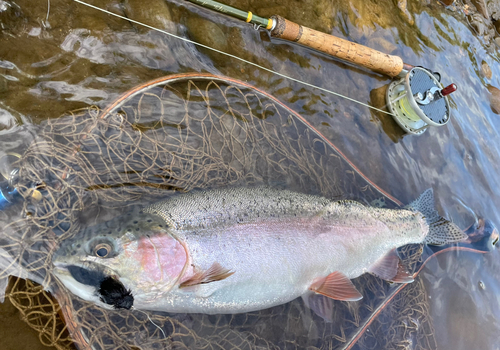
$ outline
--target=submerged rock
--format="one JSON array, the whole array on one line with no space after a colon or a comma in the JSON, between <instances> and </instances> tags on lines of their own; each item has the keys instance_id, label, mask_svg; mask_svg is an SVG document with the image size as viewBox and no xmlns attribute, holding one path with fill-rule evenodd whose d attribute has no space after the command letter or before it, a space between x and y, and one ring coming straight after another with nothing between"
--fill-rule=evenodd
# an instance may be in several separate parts
<instances>
[{"instance_id":1,"label":"submerged rock","mask_svg":"<svg viewBox=\"0 0 500 350\"><path fill-rule=\"evenodd\" d=\"M397 3L398 8L402 11L405 16L410 24L414 24L414 20L407 8L407 0L398 0Z\"/></svg>"},{"instance_id":2,"label":"submerged rock","mask_svg":"<svg viewBox=\"0 0 500 350\"><path fill-rule=\"evenodd\" d=\"M476 7L477 10L484 18L489 20L490 18L488 7L485 0L471 0L472 4Z\"/></svg>"},{"instance_id":3,"label":"submerged rock","mask_svg":"<svg viewBox=\"0 0 500 350\"><path fill-rule=\"evenodd\" d=\"M151 0L147 2L147 6L145 6L144 2L139 0L126 0L124 3L124 11L127 16L128 17L156 28L165 29L171 32L175 31L175 26L173 22L171 13L166 1L160 0ZM144 32L150 31L150 29L137 26L137 30Z\"/></svg>"},{"instance_id":4,"label":"submerged rock","mask_svg":"<svg viewBox=\"0 0 500 350\"><path fill-rule=\"evenodd\" d=\"M462 2L458 2L454 1L455 7L448 7L448 9L456 8L457 9L466 16L466 21L472 29L476 36L491 49L500 44L500 2L496 0L465 0ZM447 1L439 0L446 5L448 5Z\"/></svg>"},{"instance_id":5,"label":"submerged rock","mask_svg":"<svg viewBox=\"0 0 500 350\"><path fill-rule=\"evenodd\" d=\"M187 19L186 24L190 39L210 47L223 51L227 51L227 39L226 35L221 27L217 24L209 20L197 16L193 16Z\"/></svg>"},{"instance_id":6,"label":"submerged rock","mask_svg":"<svg viewBox=\"0 0 500 350\"><path fill-rule=\"evenodd\" d=\"M500 20L500 3L499 1L491 0L488 3L488 9L491 15L492 20L495 21L496 21Z\"/></svg>"},{"instance_id":7,"label":"submerged rock","mask_svg":"<svg viewBox=\"0 0 500 350\"><path fill-rule=\"evenodd\" d=\"M492 111L496 114L500 114L500 89L490 85L489 84L487 88L490 94L490 106Z\"/></svg>"},{"instance_id":8,"label":"submerged rock","mask_svg":"<svg viewBox=\"0 0 500 350\"><path fill-rule=\"evenodd\" d=\"M487 62L483 61L482 60L481 67L481 71L482 75L488 79L491 79L492 75L492 71L490 67Z\"/></svg>"},{"instance_id":9,"label":"submerged rock","mask_svg":"<svg viewBox=\"0 0 500 350\"><path fill-rule=\"evenodd\" d=\"M476 13L469 16L468 17L469 22L471 26L475 32L478 36L483 36L487 34L488 32L488 25L480 13Z\"/></svg>"},{"instance_id":10,"label":"submerged rock","mask_svg":"<svg viewBox=\"0 0 500 350\"><path fill-rule=\"evenodd\" d=\"M387 54L392 54L399 48L392 42L391 42L385 38L381 37L373 37L367 43L369 47L383 52Z\"/></svg>"}]
</instances>

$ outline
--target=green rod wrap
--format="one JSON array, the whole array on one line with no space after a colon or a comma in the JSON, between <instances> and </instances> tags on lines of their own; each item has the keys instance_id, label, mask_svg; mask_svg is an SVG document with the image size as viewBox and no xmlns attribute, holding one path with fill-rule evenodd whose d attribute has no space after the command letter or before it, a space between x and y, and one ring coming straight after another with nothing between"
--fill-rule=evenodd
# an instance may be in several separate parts
<instances>
[{"instance_id":1,"label":"green rod wrap","mask_svg":"<svg viewBox=\"0 0 500 350\"><path fill-rule=\"evenodd\" d=\"M191 2L206 8L225 14L245 21L249 23L255 24L267 29L271 29L272 20L255 15L248 11L243 11L228 5L223 4L216 1L210 0L188 0Z\"/></svg>"}]
</instances>

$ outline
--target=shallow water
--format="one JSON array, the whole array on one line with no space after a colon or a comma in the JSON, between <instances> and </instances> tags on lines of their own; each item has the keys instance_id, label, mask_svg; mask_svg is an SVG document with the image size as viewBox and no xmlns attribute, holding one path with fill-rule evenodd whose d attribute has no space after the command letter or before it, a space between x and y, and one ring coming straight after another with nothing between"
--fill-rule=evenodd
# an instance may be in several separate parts
<instances>
[{"instance_id":1,"label":"shallow water","mask_svg":"<svg viewBox=\"0 0 500 350\"><path fill-rule=\"evenodd\" d=\"M393 1L292 1L275 1L272 5L255 1L232 1L234 5L265 16L277 13L293 21L402 57L405 62L441 72L445 86L454 81L460 88L451 98L453 109L451 122L440 128L432 128L420 136L405 136L391 118L349 101L288 80L231 58L195 46L65 0L51 0L47 16L48 3L27 1L0 2L0 148L0 152L21 151L30 142L32 133L24 128L28 124L38 124L72 110L96 104L103 108L122 93L137 85L158 77L178 72L208 72L245 81L271 94L302 115L328 138L373 182L404 203L408 203L426 188L433 187L442 213L466 228L474 220L469 208L478 216L490 219L498 225L500 147L497 141L500 122L490 107L491 86L500 88L498 58L494 44L483 36L476 36L460 11L446 8L435 2L408 3L407 13L400 10ZM273 40L245 24L180 1L164 2L150 1L147 8L139 1L95 1L96 5L241 57L265 67L382 108L380 92L391 80L383 76L350 66L299 46ZM500 293L495 277L498 250L488 256L451 253L440 257L442 261L426 265L423 275L431 301L431 313L435 315L436 341L443 350L461 344L465 350L479 344L478 348L494 348L499 316L499 309L486 310ZM493 74L488 78L480 69L485 61ZM478 281L483 281L486 289L477 289ZM471 328L476 321L484 326Z\"/></svg>"}]
</instances>

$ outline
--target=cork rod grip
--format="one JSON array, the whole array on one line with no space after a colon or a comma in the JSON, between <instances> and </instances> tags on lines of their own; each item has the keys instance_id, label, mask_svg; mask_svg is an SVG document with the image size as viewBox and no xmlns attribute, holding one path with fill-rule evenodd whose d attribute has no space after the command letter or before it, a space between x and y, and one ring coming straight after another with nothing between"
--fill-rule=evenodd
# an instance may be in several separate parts
<instances>
[{"instance_id":1,"label":"cork rod grip","mask_svg":"<svg viewBox=\"0 0 500 350\"><path fill-rule=\"evenodd\" d=\"M377 72L393 77L397 76L403 69L404 63L400 57L386 54L359 44L355 43L302 26L276 15L271 18L277 23L271 32L271 36L277 38L292 41L353 63L371 70Z\"/></svg>"}]
</instances>

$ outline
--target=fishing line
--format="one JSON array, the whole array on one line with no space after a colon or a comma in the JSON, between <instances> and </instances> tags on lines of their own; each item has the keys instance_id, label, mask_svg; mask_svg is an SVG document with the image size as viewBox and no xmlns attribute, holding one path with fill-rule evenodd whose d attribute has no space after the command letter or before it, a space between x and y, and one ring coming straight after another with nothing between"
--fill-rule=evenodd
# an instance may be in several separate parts
<instances>
[{"instance_id":1,"label":"fishing line","mask_svg":"<svg viewBox=\"0 0 500 350\"><path fill-rule=\"evenodd\" d=\"M48 0L48 6L47 10L46 19L44 25L46 28L47 26L48 21L50 10L50 0Z\"/></svg>"},{"instance_id":2,"label":"fishing line","mask_svg":"<svg viewBox=\"0 0 500 350\"><path fill-rule=\"evenodd\" d=\"M155 323L153 321L150 317L149 314L144 311L138 309L132 306L131 308L132 310L144 313L147 317L149 321L161 331L165 339L167 338L165 333L161 327Z\"/></svg>"},{"instance_id":3,"label":"fishing line","mask_svg":"<svg viewBox=\"0 0 500 350\"><path fill-rule=\"evenodd\" d=\"M143 23L117 14L93 5L92 5L80 0L73 0L76 2L86 6L116 17L142 26L192 44L202 47L227 56L241 61L245 63L266 71L275 74L284 78L322 91L348 100L385 114L393 116L392 112L385 111L349 97L335 92L306 82L275 71L239 57L217 49L208 46L191 40Z\"/></svg>"}]
</instances>

